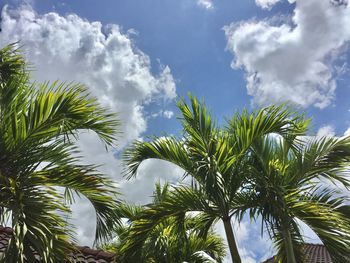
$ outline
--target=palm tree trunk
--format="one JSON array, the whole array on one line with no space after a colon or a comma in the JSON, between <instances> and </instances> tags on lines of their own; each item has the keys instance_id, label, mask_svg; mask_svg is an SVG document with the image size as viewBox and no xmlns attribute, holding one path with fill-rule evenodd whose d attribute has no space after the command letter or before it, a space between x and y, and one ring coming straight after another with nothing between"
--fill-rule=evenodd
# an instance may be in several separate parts
<instances>
[{"instance_id":1,"label":"palm tree trunk","mask_svg":"<svg viewBox=\"0 0 350 263\"><path fill-rule=\"evenodd\" d=\"M228 244L229 246L231 257L233 263L241 263L241 260L236 243L232 227L230 218L226 219L223 219L223 222L227 239Z\"/></svg>"},{"instance_id":2,"label":"palm tree trunk","mask_svg":"<svg viewBox=\"0 0 350 263\"><path fill-rule=\"evenodd\" d=\"M296 263L296 261L293 247L292 240L290 232L286 227L285 229L283 229L284 242L286 247L287 263Z\"/></svg>"}]
</instances>

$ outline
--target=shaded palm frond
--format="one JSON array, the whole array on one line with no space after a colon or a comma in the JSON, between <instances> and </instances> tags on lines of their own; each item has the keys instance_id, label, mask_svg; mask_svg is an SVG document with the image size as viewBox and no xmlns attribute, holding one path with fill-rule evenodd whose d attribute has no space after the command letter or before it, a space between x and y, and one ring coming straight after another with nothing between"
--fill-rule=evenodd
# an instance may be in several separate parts
<instances>
[{"instance_id":1,"label":"shaded palm frond","mask_svg":"<svg viewBox=\"0 0 350 263\"><path fill-rule=\"evenodd\" d=\"M70 212L66 204L65 197L73 201L72 194L76 193L86 196L95 209L97 219L96 242L109 237L109 233L119 223L118 216L115 211L117 204L116 192L111 181L96 171L96 166L77 164L82 160L72 157L79 155L76 142L79 130L90 130L97 134L106 146L115 146L114 136L118 126L115 116L104 109L94 98L89 95L84 87L80 84L55 82L51 84L47 83L39 84L30 82L27 64L17 49L15 45L10 45L0 50L0 118L2 125L0 125L0 210L2 223L10 213L14 233L5 255L5 262L23 262L24 258L33 263L34 251L45 262L60 262L72 248L73 234L72 226L66 223L66 218ZM56 186L67 188L66 194L61 193Z\"/></svg>"},{"instance_id":2,"label":"shaded palm frond","mask_svg":"<svg viewBox=\"0 0 350 263\"><path fill-rule=\"evenodd\" d=\"M334 262L345 262L349 260L350 250L350 208L348 204L349 200L346 196L341 196L332 190L324 189L315 191L311 194L302 196L297 202L295 202L292 208L294 215L305 223L316 233L328 250Z\"/></svg>"},{"instance_id":3,"label":"shaded palm frond","mask_svg":"<svg viewBox=\"0 0 350 263\"><path fill-rule=\"evenodd\" d=\"M123 157L124 162L128 168L125 171L126 176L129 178L136 176L138 168L143 161L149 159L158 159L170 162L175 164L182 168L186 171L193 171L193 165L189 157L184 143L172 137L162 137L150 142L146 142L136 141L132 146L125 150Z\"/></svg>"}]
</instances>

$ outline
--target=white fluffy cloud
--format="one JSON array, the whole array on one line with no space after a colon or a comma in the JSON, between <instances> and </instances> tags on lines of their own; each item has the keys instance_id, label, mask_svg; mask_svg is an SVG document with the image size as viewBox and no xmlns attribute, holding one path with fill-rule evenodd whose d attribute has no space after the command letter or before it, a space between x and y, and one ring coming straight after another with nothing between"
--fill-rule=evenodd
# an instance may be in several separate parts
<instances>
[{"instance_id":1,"label":"white fluffy cloud","mask_svg":"<svg viewBox=\"0 0 350 263\"><path fill-rule=\"evenodd\" d=\"M333 137L337 134L335 134L335 130L333 126L329 125L325 125L325 126L320 127L318 131L316 136L319 137L323 137L325 136L329 137Z\"/></svg>"},{"instance_id":2,"label":"white fluffy cloud","mask_svg":"<svg viewBox=\"0 0 350 263\"><path fill-rule=\"evenodd\" d=\"M281 1L282 0L255 0L255 3L259 6L264 9L270 9L272 6Z\"/></svg>"},{"instance_id":3,"label":"white fluffy cloud","mask_svg":"<svg viewBox=\"0 0 350 263\"><path fill-rule=\"evenodd\" d=\"M93 95L97 96L103 104L119 114L123 124L123 143L136 138L146 130L146 123L142 109L143 103L150 102L153 98L172 99L176 96L175 83L171 74L169 67L163 67L157 76L152 75L150 67L150 58L136 47L128 34L124 34L118 25L110 25L104 26L99 22L90 22L74 14L63 17L54 12L43 15L38 15L29 7L25 7L15 10L10 10L6 7L2 9L1 36L0 45L16 41L20 41L26 51L26 55L36 68L35 77L40 80L74 80L86 84Z\"/></svg>"},{"instance_id":4,"label":"white fluffy cloud","mask_svg":"<svg viewBox=\"0 0 350 263\"><path fill-rule=\"evenodd\" d=\"M151 117L155 118L158 117L163 117L167 119L171 119L174 115L174 112L173 111L165 110L159 110L161 111L152 114Z\"/></svg>"},{"instance_id":5,"label":"white fluffy cloud","mask_svg":"<svg viewBox=\"0 0 350 263\"><path fill-rule=\"evenodd\" d=\"M214 4L213 4L212 0L197 0L197 5L205 9L210 10L208 9L212 9L214 8Z\"/></svg>"},{"instance_id":6,"label":"white fluffy cloud","mask_svg":"<svg viewBox=\"0 0 350 263\"><path fill-rule=\"evenodd\" d=\"M288 100L305 107L311 105L319 108L323 108L331 104L335 95L337 71L335 65L340 53L349 42L350 38L350 6L345 4L337 4L332 1L307 0L309 1L296 0L296 6L290 23L273 24L276 19L258 21L254 20L244 21L238 24L234 23L224 27L225 33L228 41L227 47L234 55L233 67L245 69L248 94L253 97L253 102L261 105ZM261 5L270 6L274 1L259 1Z\"/></svg>"},{"instance_id":7,"label":"white fluffy cloud","mask_svg":"<svg viewBox=\"0 0 350 263\"><path fill-rule=\"evenodd\" d=\"M63 16L53 12L39 15L28 6L24 6L17 9L10 9L5 6L2 11L1 20L0 47L15 41L20 41L26 56L36 69L34 78L41 81L46 80L78 81L86 85L91 93L105 106L118 113L122 124L119 144L121 148L134 139L140 138L147 128L147 117L143 111L143 106L152 102L156 108L158 100L163 105L165 101L174 99L176 95L176 86L169 67L161 66L157 75L151 73L150 57L138 49L128 33L123 33L119 25L110 25L104 26L99 22L91 22L74 14ZM112 152L107 153L96 136L90 133L82 134L79 142L84 156L84 161L102 165L101 170L112 177L118 184L125 199L142 202L147 201L147 197L151 195L154 183L160 177L174 181L181 172L171 167L167 164L149 163L142 168L136 182L127 183L122 177L120 161L115 158ZM74 212L73 219L77 226L78 238L81 244L91 244L95 222L92 207L84 200L80 200L73 208ZM161 107L162 117L170 118L172 114Z\"/></svg>"},{"instance_id":8,"label":"white fluffy cloud","mask_svg":"<svg viewBox=\"0 0 350 263\"><path fill-rule=\"evenodd\" d=\"M163 111L163 115L164 117L169 119L173 117L174 116L174 112L172 111L171 111L165 110L167 111Z\"/></svg>"},{"instance_id":9,"label":"white fluffy cloud","mask_svg":"<svg viewBox=\"0 0 350 263\"><path fill-rule=\"evenodd\" d=\"M276 4L282 1L283 0L255 0L256 5L257 5L262 8L265 9L270 9ZM296 1L294 0L286 0L290 3L294 3Z\"/></svg>"}]
</instances>

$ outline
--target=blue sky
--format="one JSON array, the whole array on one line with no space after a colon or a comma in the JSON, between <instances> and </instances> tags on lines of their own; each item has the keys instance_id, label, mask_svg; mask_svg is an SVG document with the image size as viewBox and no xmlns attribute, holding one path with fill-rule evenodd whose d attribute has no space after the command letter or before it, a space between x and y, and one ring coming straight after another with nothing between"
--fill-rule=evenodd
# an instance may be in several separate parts
<instances>
[{"instance_id":1,"label":"blue sky","mask_svg":"<svg viewBox=\"0 0 350 263\"><path fill-rule=\"evenodd\" d=\"M235 111L246 107L250 109L274 103L290 101L313 118L312 134L342 135L350 126L349 75L350 6L331 4L332 0L250 0L245 1L223 0L143 0L113 1L109 0L39 1L0 0L2 11L0 46L19 40L24 46L25 54L37 69L32 77L41 80L76 80L86 84L104 105L119 113L123 124L119 141L121 149L133 140L153 135L179 134L180 128L175 105L176 98L185 96L189 92L203 99L221 123ZM120 175L120 161L116 155L104 152L102 147L88 135L82 135L81 146L86 161L104 164L103 171L112 176L128 200L136 202L145 202L152 191L153 185L159 178L176 182L183 171L163 163L148 163L144 165L137 180L133 182L126 182ZM240 246L246 262L258 262L272 247L260 238L259 227L244 222L238 229L242 242ZM80 223L77 232L82 243L90 243L92 222ZM83 201L75 207L75 220L89 213L90 206ZM255 247L248 246L255 239Z\"/></svg>"},{"instance_id":2,"label":"blue sky","mask_svg":"<svg viewBox=\"0 0 350 263\"><path fill-rule=\"evenodd\" d=\"M233 59L232 54L226 49L227 43L223 27L232 23L253 20L267 20L273 17L285 17L292 16L295 5L282 0L270 9L263 9L256 5L255 1L212 1L213 7L209 9L199 6L195 0L184 0L178 1L164 0L142 1L97 1L87 1L34 1L30 3L39 14L55 11L64 16L69 13L74 13L90 21L100 21L104 24L119 24L124 32L132 28L138 33L132 36L135 45L150 57L152 65L152 72L158 72L159 62L170 67L176 82L176 92L178 96L186 96L188 91L203 98L219 119L228 116L234 111L243 107L252 107L251 98L247 93L243 69L233 69L229 66ZM349 74L347 72L337 79L337 86L335 97L330 105L322 109L313 106L303 107L314 119L314 133L320 126L331 125L338 134L342 134L349 126L349 106L347 102L349 95ZM177 130L179 125L175 118L168 121L158 118L150 120L148 131L153 134L158 134L162 131L170 131ZM338 63L348 63L348 52L344 51L346 58ZM171 101L167 106L173 111L177 111ZM8 1L13 5L13 1Z\"/></svg>"}]
</instances>

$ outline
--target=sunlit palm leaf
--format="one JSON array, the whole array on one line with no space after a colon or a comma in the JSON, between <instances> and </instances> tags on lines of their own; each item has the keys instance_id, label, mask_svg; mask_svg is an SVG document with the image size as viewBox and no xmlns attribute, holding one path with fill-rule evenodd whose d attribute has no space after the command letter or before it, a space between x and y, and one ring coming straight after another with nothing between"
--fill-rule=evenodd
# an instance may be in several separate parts
<instances>
[{"instance_id":1,"label":"sunlit palm leaf","mask_svg":"<svg viewBox=\"0 0 350 263\"><path fill-rule=\"evenodd\" d=\"M70 83L37 84L30 83L26 63L14 44L0 50L0 136L0 192L1 222L10 212L14 231L3 262L23 262L25 258L32 262L34 258L34 251L45 262L61 262L73 248L72 227L66 223L66 216L71 212L65 204L65 197L72 198L73 192L86 196L95 208L97 221L96 236L96 241L109 237L110 232L118 223L118 217L114 210L118 203L115 191L110 181L96 171L96 167L87 165L77 165L82 160L72 157L80 154L74 143L80 130L90 130L96 133L106 146L115 144L114 136L118 125L114 114L109 113L87 94L86 89L81 85ZM56 186L67 187L66 195L57 190Z\"/></svg>"}]
</instances>

